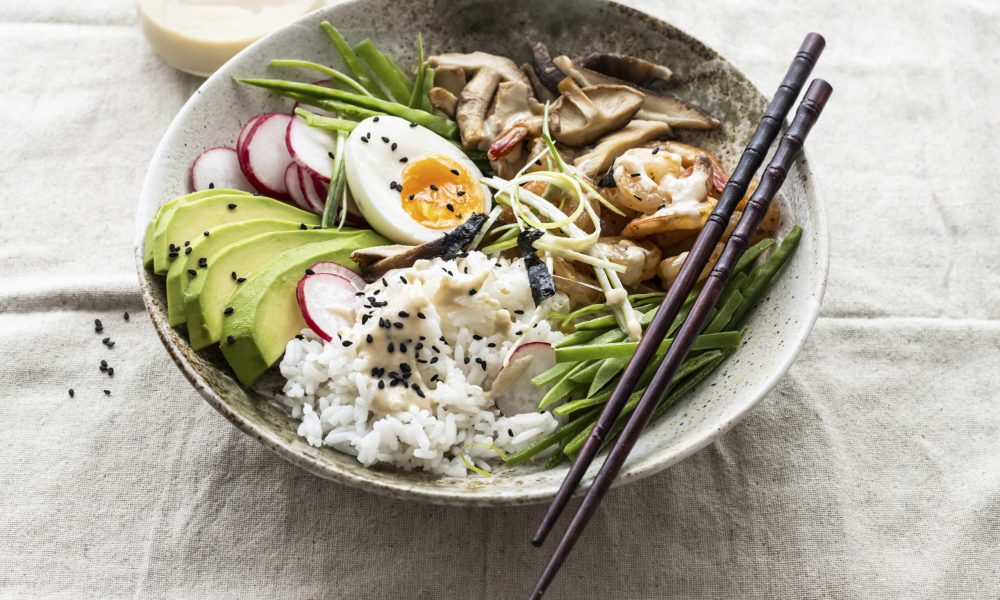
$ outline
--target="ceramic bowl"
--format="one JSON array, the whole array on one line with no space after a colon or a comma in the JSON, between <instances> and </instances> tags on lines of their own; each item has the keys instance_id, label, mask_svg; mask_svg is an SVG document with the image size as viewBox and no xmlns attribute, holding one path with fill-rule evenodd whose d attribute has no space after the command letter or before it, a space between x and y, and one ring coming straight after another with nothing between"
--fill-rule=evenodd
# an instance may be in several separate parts
<instances>
[{"instance_id":1,"label":"ceramic bowl","mask_svg":"<svg viewBox=\"0 0 1000 600\"><path fill-rule=\"evenodd\" d=\"M157 331L172 358L202 396L233 424L293 464L319 476L367 490L397 497L447 504L511 505L546 501L557 491L566 467L546 471L540 463L500 469L490 478L450 478L386 468L364 468L353 458L328 448L313 448L295 434L297 423L270 400L281 383L276 375L247 390L240 387L218 352L192 352L182 332L167 326L163 283L142 268L140 249L144 228L160 204L188 192L188 171L194 157L206 147L233 144L242 125L257 113L289 110L289 102L261 90L237 85L232 76L266 76L270 59L293 57L338 64L336 57L318 25L327 18L353 43L369 36L404 65L415 62L415 34L422 31L428 52L481 50L509 56L519 63L528 60L525 35L543 39L554 52L576 55L598 50L632 53L667 65L676 73L671 87L722 119L722 128L712 133L686 133L681 137L712 150L731 170L765 107L765 98L738 69L705 45L673 26L627 7L600 0L566 0L493 2L484 0L370 0L342 3L317 11L251 45L204 82L173 120L151 161L137 210L136 258L143 297ZM794 260L751 319L744 346L710 378L644 433L621 473L618 484L634 481L669 467L724 434L772 389L797 355L817 316L827 274L827 225L807 161L803 155L791 171L780 196L784 230L797 222L806 232ZM594 465L585 483L597 472Z\"/></svg>"}]
</instances>

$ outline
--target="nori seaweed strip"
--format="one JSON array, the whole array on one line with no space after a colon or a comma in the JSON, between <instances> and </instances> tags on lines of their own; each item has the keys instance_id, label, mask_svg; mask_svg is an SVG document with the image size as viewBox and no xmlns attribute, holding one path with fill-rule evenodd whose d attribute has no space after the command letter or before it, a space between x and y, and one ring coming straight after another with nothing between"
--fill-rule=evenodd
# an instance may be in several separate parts
<instances>
[{"instance_id":1,"label":"nori seaweed strip","mask_svg":"<svg viewBox=\"0 0 1000 600\"><path fill-rule=\"evenodd\" d=\"M523 258L526 268L533 299L537 307L545 299L554 295L556 291L553 279L545 264L537 255L533 246L534 242L544 235L544 231L536 229L530 229L521 232L518 237L518 246Z\"/></svg>"}]
</instances>

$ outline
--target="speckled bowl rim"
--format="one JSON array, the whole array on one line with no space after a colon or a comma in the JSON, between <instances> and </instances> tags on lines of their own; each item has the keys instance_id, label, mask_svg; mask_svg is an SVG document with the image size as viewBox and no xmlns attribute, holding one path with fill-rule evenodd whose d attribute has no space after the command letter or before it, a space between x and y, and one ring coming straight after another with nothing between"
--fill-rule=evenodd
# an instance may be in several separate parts
<instances>
[{"instance_id":1,"label":"speckled bowl rim","mask_svg":"<svg viewBox=\"0 0 1000 600\"><path fill-rule=\"evenodd\" d=\"M288 447L273 431L257 426L231 407L205 380L187 360L168 335L169 327L165 318L154 319L153 324L170 357L193 386L212 407L237 427L287 461L317 476L361 489L392 497L449 505L511 506L545 502L554 496L556 488L521 488L516 491L500 490L493 494L471 491L467 489L421 486L360 475ZM808 311L804 316L801 329L758 393L746 396L745 401L724 415L716 427L700 435L689 436L677 443L655 451L643 459L627 463L614 483L615 487L651 476L675 464L716 440L735 426L774 388L793 363L818 319L826 288L829 266L829 233L825 207L807 157L804 151L796 163L814 217L815 268ZM168 138L187 118L202 89L225 77L227 68L259 45L310 18L318 12L332 11L364 0L348 0L321 8L265 36L239 53L198 87L175 117L165 132L152 158L140 194L140 201L153 193L150 173L166 154ZM134 252L141 295L148 312L159 312L143 265L142 246L146 225L140 217L136 221L136 232ZM604 1L616 9L671 27L686 38L686 42L707 55L732 65L726 58L683 30L646 13L610 0ZM577 491L578 496L586 489L596 473L596 468L592 466ZM754 92L767 98L751 80L743 75Z\"/></svg>"}]
</instances>

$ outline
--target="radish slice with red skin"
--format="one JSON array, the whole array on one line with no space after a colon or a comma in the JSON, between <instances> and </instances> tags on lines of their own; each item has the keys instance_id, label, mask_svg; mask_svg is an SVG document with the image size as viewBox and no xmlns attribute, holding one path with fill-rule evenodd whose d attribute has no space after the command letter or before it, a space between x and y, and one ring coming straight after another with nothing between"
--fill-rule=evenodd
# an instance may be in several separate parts
<instances>
[{"instance_id":1,"label":"radish slice with red skin","mask_svg":"<svg viewBox=\"0 0 1000 600\"><path fill-rule=\"evenodd\" d=\"M263 115L258 115L250 119L241 129L236 144L236 150L239 154L248 134Z\"/></svg>"},{"instance_id":2,"label":"radish slice with red skin","mask_svg":"<svg viewBox=\"0 0 1000 600\"><path fill-rule=\"evenodd\" d=\"M322 214L325 205L326 199L325 195L321 195L316 186L316 179L312 176L308 170L300 165L297 165L299 173L299 181L308 206L306 209L317 214Z\"/></svg>"},{"instance_id":3,"label":"radish slice with red skin","mask_svg":"<svg viewBox=\"0 0 1000 600\"><path fill-rule=\"evenodd\" d=\"M360 305L360 297L356 296L357 290L352 283L345 278L331 273L318 273L304 276L299 282L296 288L296 297L304 320L309 327L324 340L330 341L341 327L351 327L354 322L355 309Z\"/></svg>"},{"instance_id":4,"label":"radish slice with red skin","mask_svg":"<svg viewBox=\"0 0 1000 600\"><path fill-rule=\"evenodd\" d=\"M528 342L514 350L507 365L500 370L491 385L490 394L498 410L507 417L525 413L538 412L538 403L540 388L531 383L531 379L556 365L555 352L551 345L545 342Z\"/></svg>"},{"instance_id":5,"label":"radish slice with red skin","mask_svg":"<svg viewBox=\"0 0 1000 600\"><path fill-rule=\"evenodd\" d=\"M196 158L192 164L190 176L190 184L193 191L201 191L214 188L223 189L236 189L251 192L256 191L241 171L236 150L226 147L214 147L205 151Z\"/></svg>"},{"instance_id":6,"label":"radish slice with red skin","mask_svg":"<svg viewBox=\"0 0 1000 600\"><path fill-rule=\"evenodd\" d=\"M312 209L305 197L299 178L299 168L297 164L290 162L285 171L285 181L291 204L303 210L311 211Z\"/></svg>"},{"instance_id":7,"label":"radish slice with red skin","mask_svg":"<svg viewBox=\"0 0 1000 600\"><path fill-rule=\"evenodd\" d=\"M240 166L250 183L263 194L280 198L286 197L288 191L284 179L287 166L292 160L283 139L291 118L286 114L278 113L269 113L260 116L245 137L241 149L238 153Z\"/></svg>"},{"instance_id":8,"label":"radish slice with red skin","mask_svg":"<svg viewBox=\"0 0 1000 600\"><path fill-rule=\"evenodd\" d=\"M332 177L333 165L333 154L336 149L336 138L326 131L314 127L310 127L302 117L294 116L287 125L286 142L288 152L298 164L325 181L329 181Z\"/></svg>"},{"instance_id":9,"label":"radish slice with red skin","mask_svg":"<svg viewBox=\"0 0 1000 600\"><path fill-rule=\"evenodd\" d=\"M317 274L324 273L328 273L337 275L343 277L352 283L355 287L357 291L363 290L367 284L358 274L345 266L331 261L325 261L314 264L309 269Z\"/></svg>"}]
</instances>

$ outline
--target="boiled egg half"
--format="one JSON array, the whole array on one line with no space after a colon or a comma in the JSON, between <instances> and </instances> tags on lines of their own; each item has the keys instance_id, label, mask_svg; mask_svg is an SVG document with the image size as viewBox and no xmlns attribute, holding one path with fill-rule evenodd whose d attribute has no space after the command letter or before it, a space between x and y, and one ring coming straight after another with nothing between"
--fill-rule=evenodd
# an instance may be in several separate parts
<instances>
[{"instance_id":1,"label":"boiled egg half","mask_svg":"<svg viewBox=\"0 0 1000 600\"><path fill-rule=\"evenodd\" d=\"M348 185L357 207L370 225L379 233L397 243L416 245L436 239L468 219L473 214L491 210L491 196L488 188L481 183L482 172L458 147L436 133L398 117L380 116L362 120L349 135L346 148L345 167Z\"/></svg>"}]
</instances>

